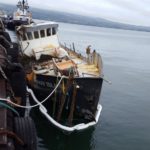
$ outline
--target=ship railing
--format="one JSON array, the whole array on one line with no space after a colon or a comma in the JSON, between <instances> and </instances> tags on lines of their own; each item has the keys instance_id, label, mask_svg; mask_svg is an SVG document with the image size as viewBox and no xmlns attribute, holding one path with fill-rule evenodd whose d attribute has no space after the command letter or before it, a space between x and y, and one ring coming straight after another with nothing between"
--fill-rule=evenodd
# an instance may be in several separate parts
<instances>
[{"instance_id":1,"label":"ship railing","mask_svg":"<svg viewBox=\"0 0 150 150\"><path fill-rule=\"evenodd\" d=\"M103 64L101 55L94 50L88 54L87 53L87 57L83 56L81 53L77 53L75 47L74 43L72 43L72 47L70 44L70 48L64 43L65 44L60 44L62 48L63 48L67 51L70 51L75 53L73 54L78 56L76 57L80 57L80 58L85 61L90 65L94 65L98 68L99 72L99 74L103 74Z\"/></svg>"}]
</instances>

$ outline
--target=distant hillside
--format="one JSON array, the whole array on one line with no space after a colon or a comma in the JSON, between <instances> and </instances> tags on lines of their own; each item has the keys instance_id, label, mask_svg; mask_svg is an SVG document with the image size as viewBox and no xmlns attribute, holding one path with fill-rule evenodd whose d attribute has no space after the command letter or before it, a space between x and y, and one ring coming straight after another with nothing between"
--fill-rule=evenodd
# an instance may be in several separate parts
<instances>
[{"instance_id":1,"label":"distant hillside","mask_svg":"<svg viewBox=\"0 0 150 150\"><path fill-rule=\"evenodd\" d=\"M29 8L32 10L33 18L37 19L48 20L60 22L69 23L84 25L96 26L101 27L112 28L121 29L130 30L145 31L150 32L150 27L139 26L131 25L120 23L115 22L100 18L89 17L85 16L77 15L69 13L63 12L54 11L38 9L36 8ZM8 5L4 4L0 4L0 9L1 9L5 10L8 14L12 14L12 13L16 8L16 6Z\"/></svg>"}]
</instances>

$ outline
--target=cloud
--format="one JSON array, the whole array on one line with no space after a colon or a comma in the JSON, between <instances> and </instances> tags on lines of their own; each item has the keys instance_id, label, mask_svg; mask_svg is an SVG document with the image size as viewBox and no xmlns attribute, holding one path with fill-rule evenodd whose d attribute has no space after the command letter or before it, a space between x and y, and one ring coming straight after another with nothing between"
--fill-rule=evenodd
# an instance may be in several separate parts
<instances>
[{"instance_id":1,"label":"cloud","mask_svg":"<svg viewBox=\"0 0 150 150\"><path fill-rule=\"evenodd\" d=\"M126 23L130 24L143 25L149 26L150 24L149 18L150 12L150 0L102 0L55 0L43 0L45 1L37 0L28 0L29 5L33 7L49 9L53 10L64 11L72 13L83 14L81 15L100 17L114 21ZM4 3L16 4L19 0L8 0ZM0 0L1 3L4 0Z\"/></svg>"}]
</instances>

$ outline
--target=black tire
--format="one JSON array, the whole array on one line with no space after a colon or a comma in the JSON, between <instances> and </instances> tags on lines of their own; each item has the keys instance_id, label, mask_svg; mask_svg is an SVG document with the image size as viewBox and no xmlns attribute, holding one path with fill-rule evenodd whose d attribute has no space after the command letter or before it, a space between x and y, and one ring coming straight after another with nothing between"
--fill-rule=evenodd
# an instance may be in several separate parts
<instances>
[{"instance_id":1,"label":"black tire","mask_svg":"<svg viewBox=\"0 0 150 150\"><path fill-rule=\"evenodd\" d=\"M7 33L9 32L1 31L0 30L0 35L1 35L5 38L6 38L7 41L11 42L11 39L9 34ZM1 39L0 42L1 45L7 49L11 46L3 39Z\"/></svg>"},{"instance_id":2,"label":"black tire","mask_svg":"<svg viewBox=\"0 0 150 150\"><path fill-rule=\"evenodd\" d=\"M15 150L37 150L37 136L35 126L33 121L30 117L22 118L16 117L14 120L14 131L17 135L24 143L25 145L23 146L18 143L17 142L16 140L15 144Z\"/></svg>"},{"instance_id":3,"label":"black tire","mask_svg":"<svg viewBox=\"0 0 150 150\"><path fill-rule=\"evenodd\" d=\"M21 97L21 105L26 106L26 85L25 74L24 70L20 68L20 71L19 68L20 67L17 67L12 71L10 76L7 77L9 77L11 86L14 93L14 96L17 97ZM19 113L21 117L24 117L25 111L25 109L21 108L16 108L16 109ZM16 69L18 68L18 70Z\"/></svg>"},{"instance_id":4,"label":"black tire","mask_svg":"<svg viewBox=\"0 0 150 150\"><path fill-rule=\"evenodd\" d=\"M7 24L7 28L10 30L15 30L15 26L14 26L13 22L8 22Z\"/></svg>"},{"instance_id":5,"label":"black tire","mask_svg":"<svg viewBox=\"0 0 150 150\"><path fill-rule=\"evenodd\" d=\"M9 57L10 55L11 60L9 61L17 63L19 62L18 59L19 55L19 51L18 44L16 43L11 43L13 44L13 48L7 48L7 53Z\"/></svg>"}]
</instances>

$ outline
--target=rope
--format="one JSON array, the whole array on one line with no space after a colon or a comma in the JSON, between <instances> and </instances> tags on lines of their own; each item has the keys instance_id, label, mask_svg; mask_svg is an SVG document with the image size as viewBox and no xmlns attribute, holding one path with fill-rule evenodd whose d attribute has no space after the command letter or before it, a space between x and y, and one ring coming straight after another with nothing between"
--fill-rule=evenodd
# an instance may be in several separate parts
<instances>
[{"instance_id":1,"label":"rope","mask_svg":"<svg viewBox=\"0 0 150 150\"><path fill-rule=\"evenodd\" d=\"M7 77L3 70L1 66L0 67L0 72L1 74L4 78L5 79L7 80Z\"/></svg>"},{"instance_id":2,"label":"rope","mask_svg":"<svg viewBox=\"0 0 150 150\"><path fill-rule=\"evenodd\" d=\"M9 48L13 48L13 44L6 39L3 35L0 35L0 39L2 39L11 47Z\"/></svg>"},{"instance_id":3,"label":"rope","mask_svg":"<svg viewBox=\"0 0 150 150\"><path fill-rule=\"evenodd\" d=\"M14 132L6 130L7 129L0 129L0 135L8 135L10 137L14 138L20 145L24 146L25 144L19 136L18 138L18 134L17 136Z\"/></svg>"},{"instance_id":4,"label":"rope","mask_svg":"<svg viewBox=\"0 0 150 150\"><path fill-rule=\"evenodd\" d=\"M30 44L31 43L27 42L27 45L25 49L21 51L24 53L29 46Z\"/></svg>"},{"instance_id":5,"label":"rope","mask_svg":"<svg viewBox=\"0 0 150 150\"><path fill-rule=\"evenodd\" d=\"M0 48L3 50L6 55L7 55L7 51L5 47L4 46L0 44Z\"/></svg>"},{"instance_id":6,"label":"rope","mask_svg":"<svg viewBox=\"0 0 150 150\"><path fill-rule=\"evenodd\" d=\"M0 105L6 108L7 108L12 111L19 117L20 116L18 112L12 107L7 104L6 104L2 102L0 102Z\"/></svg>"},{"instance_id":7,"label":"rope","mask_svg":"<svg viewBox=\"0 0 150 150\"><path fill-rule=\"evenodd\" d=\"M5 101L12 104L13 105L20 108L30 109L41 105L42 104L47 100L49 99L59 86L61 82L64 77L65 76L62 76L58 83L51 93L43 100L40 102L39 101L36 97L32 90L27 87L27 91L31 94L32 98L37 102L37 104L30 106L23 106L15 103L8 99L0 98L0 101Z\"/></svg>"},{"instance_id":8,"label":"rope","mask_svg":"<svg viewBox=\"0 0 150 150\"><path fill-rule=\"evenodd\" d=\"M73 75L70 75L68 81L68 82L65 88L65 93L63 93L61 99L60 103L60 107L57 115L57 120L59 123L60 119L63 109L65 102L67 92L70 86L72 85L73 81Z\"/></svg>"}]
</instances>

